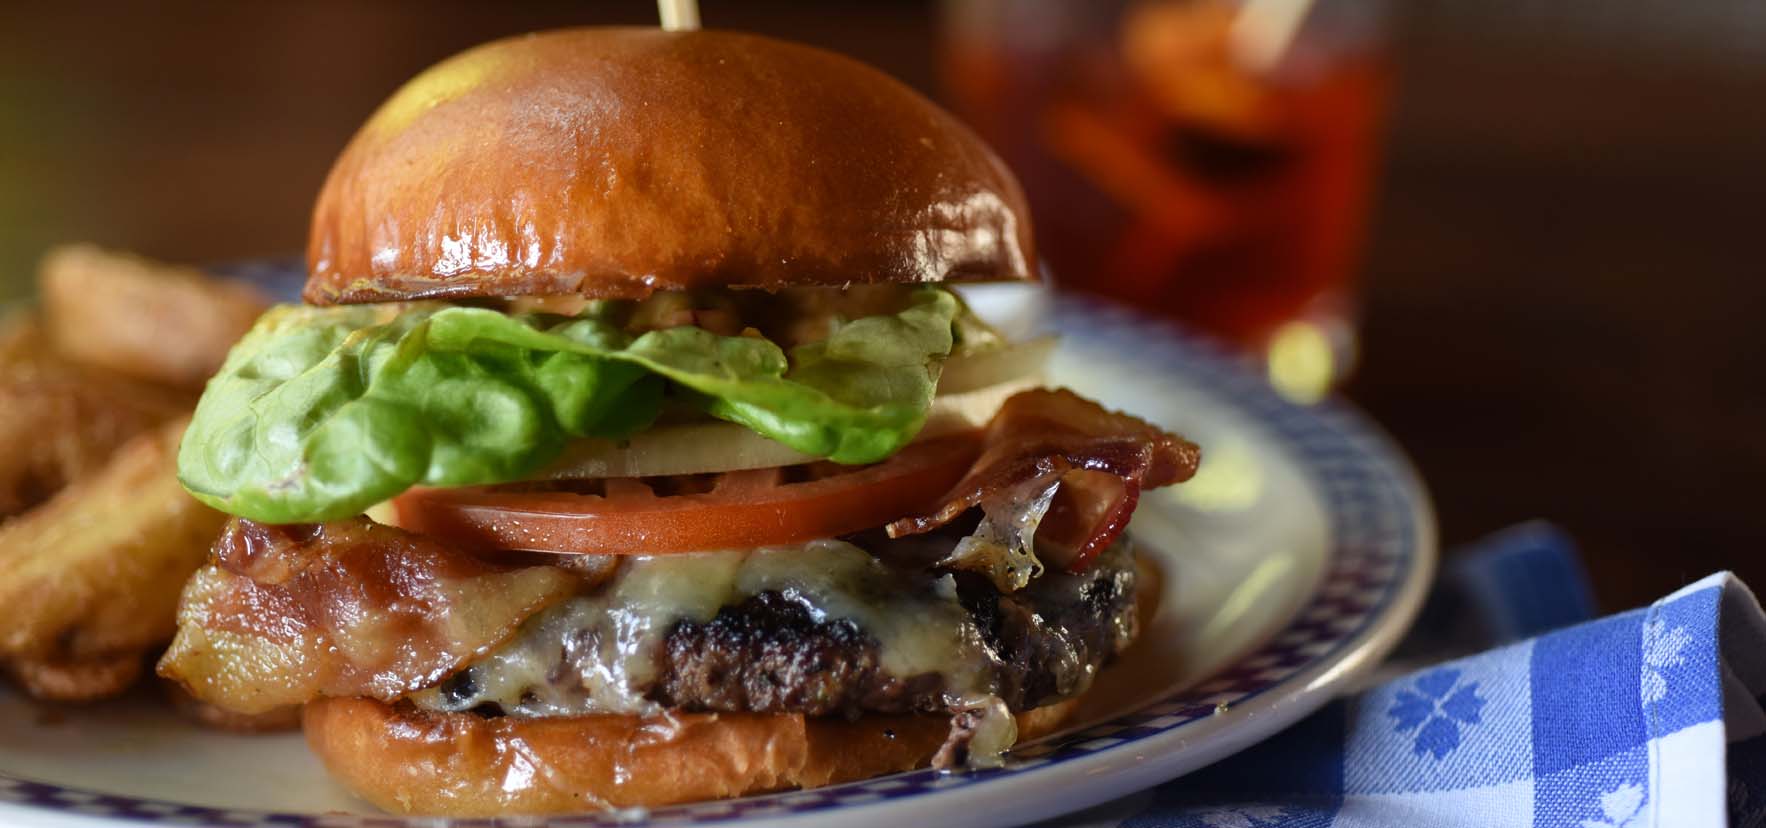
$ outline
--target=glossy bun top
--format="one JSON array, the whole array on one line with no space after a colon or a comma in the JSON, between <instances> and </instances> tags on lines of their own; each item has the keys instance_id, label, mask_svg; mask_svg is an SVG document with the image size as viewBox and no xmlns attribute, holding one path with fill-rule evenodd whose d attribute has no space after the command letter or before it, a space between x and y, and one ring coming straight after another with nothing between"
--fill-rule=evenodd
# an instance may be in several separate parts
<instances>
[{"instance_id":1,"label":"glossy bun top","mask_svg":"<svg viewBox=\"0 0 1766 828\"><path fill-rule=\"evenodd\" d=\"M1035 273L1030 221L1020 187L998 157L954 117L897 81L856 61L826 51L752 35L713 31L669 32L646 28L580 28L516 37L479 46L428 69L396 92L355 135L330 172L316 205L309 248L308 302L323 304L420 298L580 294L593 298L639 298L653 291L727 287L839 286L854 283L1030 279Z\"/></svg>"}]
</instances>

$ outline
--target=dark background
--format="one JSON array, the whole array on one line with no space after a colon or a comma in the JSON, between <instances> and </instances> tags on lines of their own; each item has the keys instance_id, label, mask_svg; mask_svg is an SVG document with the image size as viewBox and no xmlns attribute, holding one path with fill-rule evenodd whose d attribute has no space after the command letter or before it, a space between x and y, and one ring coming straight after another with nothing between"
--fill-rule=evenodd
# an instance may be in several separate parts
<instances>
[{"instance_id":1,"label":"dark background","mask_svg":"<svg viewBox=\"0 0 1766 828\"><path fill-rule=\"evenodd\" d=\"M1632 606L1719 567L1766 585L1766 266L1758 254L1766 233L1766 5L1755 0L1417 0L1393 4L1398 79L1365 274L1363 363L1347 390L1411 452L1433 490L1446 542L1464 541L1521 519L1543 517L1563 524L1582 544L1604 606ZM0 11L0 299L27 294L36 256L56 241L91 240L173 260L199 262L299 251L311 200L331 159L358 124L401 80L461 48L509 33L576 23L654 21L650 2L167 3L122 5L70 0ZM846 51L936 93L937 9L935 3L804 3L702 0L707 25L760 31Z\"/></svg>"}]
</instances>

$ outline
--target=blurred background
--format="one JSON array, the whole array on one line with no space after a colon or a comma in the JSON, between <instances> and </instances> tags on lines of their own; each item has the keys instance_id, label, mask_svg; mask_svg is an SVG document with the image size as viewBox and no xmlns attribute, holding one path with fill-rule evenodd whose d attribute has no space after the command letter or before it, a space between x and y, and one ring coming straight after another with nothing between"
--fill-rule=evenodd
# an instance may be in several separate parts
<instances>
[{"instance_id":1,"label":"blurred background","mask_svg":"<svg viewBox=\"0 0 1766 828\"><path fill-rule=\"evenodd\" d=\"M1766 585L1766 151L1766 4L1755 0L1317 0L1317 20L1286 38L1278 15L1248 34L1228 16L1082 0L804 3L700 0L706 24L802 40L854 55L957 107L1008 155L1038 201L1094 206L1036 218L1062 279L1203 325L1261 355L1300 396L1328 379L1394 433L1430 483L1448 544L1535 516L1559 522L1582 544L1603 606L1624 608L1720 567ZM0 33L0 299L28 295L37 259L50 244L84 239L177 262L211 262L301 251L310 203L334 155L376 104L411 74L462 48L509 33L574 24L655 21L652 2L173 2L132 4L68 1L8 6ZM1258 44L1277 43L1260 76L1242 71ZM1206 238L1173 241L1172 227L1212 227Z\"/></svg>"}]
</instances>

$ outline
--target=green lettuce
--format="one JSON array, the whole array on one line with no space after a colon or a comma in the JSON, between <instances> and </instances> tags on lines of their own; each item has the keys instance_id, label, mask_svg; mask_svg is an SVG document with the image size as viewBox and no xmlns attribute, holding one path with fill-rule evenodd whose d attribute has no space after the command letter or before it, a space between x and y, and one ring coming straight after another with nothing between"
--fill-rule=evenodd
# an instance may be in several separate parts
<instances>
[{"instance_id":1,"label":"green lettuce","mask_svg":"<svg viewBox=\"0 0 1766 828\"><path fill-rule=\"evenodd\" d=\"M592 311L581 316L521 315L431 302L392 306L281 306L271 309L235 347L206 389L180 448L178 466L181 482L198 499L225 512L269 523L322 521L351 516L414 485L453 486L509 482L534 473L575 437L623 437L650 425L669 396L804 452L848 464L876 462L904 446L923 424L962 303L946 290L924 287L903 312L840 323L825 340L795 347L790 356L760 336L720 336L690 325L630 335Z\"/></svg>"}]
</instances>

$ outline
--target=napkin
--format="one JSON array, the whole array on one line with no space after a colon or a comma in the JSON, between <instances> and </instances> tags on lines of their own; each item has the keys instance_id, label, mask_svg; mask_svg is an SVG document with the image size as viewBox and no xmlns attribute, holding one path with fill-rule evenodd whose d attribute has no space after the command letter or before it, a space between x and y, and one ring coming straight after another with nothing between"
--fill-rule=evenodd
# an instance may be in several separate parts
<instances>
[{"instance_id":1,"label":"napkin","mask_svg":"<svg viewBox=\"0 0 1766 828\"><path fill-rule=\"evenodd\" d=\"M1427 652L1466 652L1473 641L1512 644L1402 672L1321 711L1261 745L1165 785L1049 824L1131 828L1214 828L1462 826L1567 826L1571 828L1643 828L1679 826L1766 826L1766 618L1750 589L1727 572L1710 575L1643 608L1594 620L1587 583L1568 538L1549 526L1535 524L1502 533L1451 559L1412 636L1395 660L1416 667Z\"/></svg>"}]
</instances>

